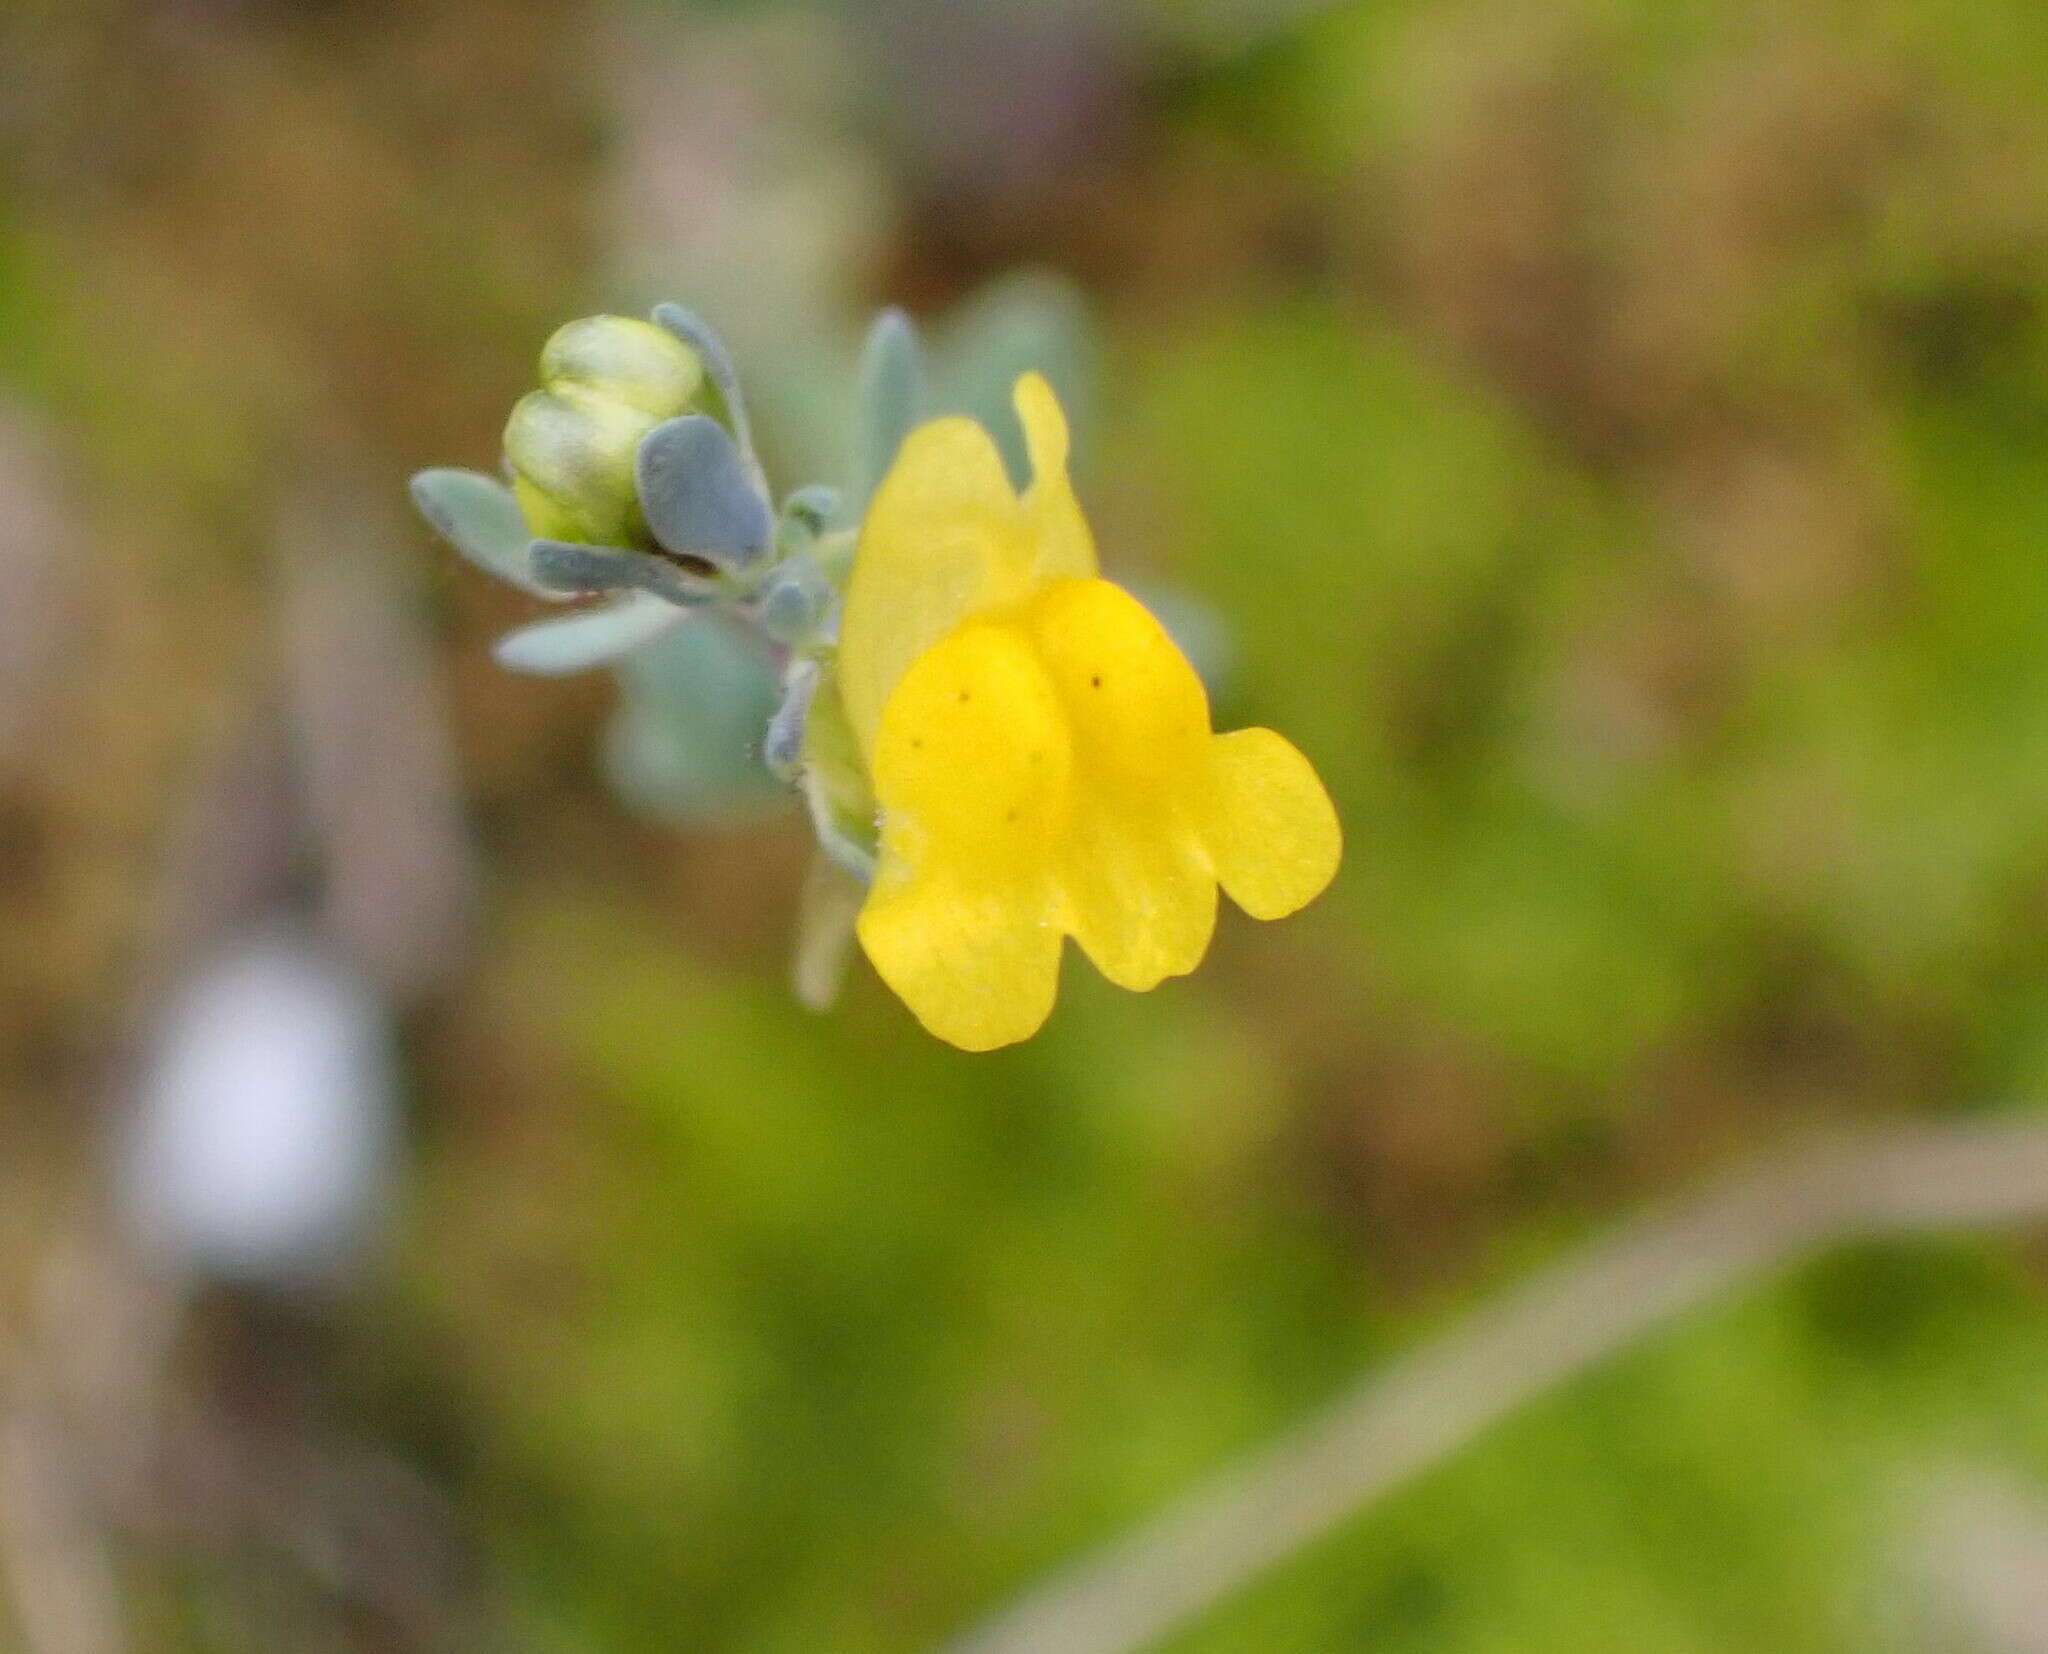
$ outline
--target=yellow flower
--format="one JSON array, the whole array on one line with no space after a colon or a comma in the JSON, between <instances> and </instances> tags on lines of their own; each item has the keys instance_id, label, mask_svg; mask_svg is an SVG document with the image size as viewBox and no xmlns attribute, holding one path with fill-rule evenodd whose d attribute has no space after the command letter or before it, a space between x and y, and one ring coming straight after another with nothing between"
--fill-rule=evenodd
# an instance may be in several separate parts
<instances>
[{"instance_id":1,"label":"yellow flower","mask_svg":"<svg viewBox=\"0 0 2048 1654\"><path fill-rule=\"evenodd\" d=\"M1321 893L1336 871L1342 840L1334 809L1306 757L1264 728L1214 735L1203 685L1159 623L1127 593L1098 577L1093 541L1066 476L1067 426L1049 385L1032 373L1014 388L1034 475L1022 497L1012 491L991 437L970 419L942 418L912 432L870 506L847 591L840 647L840 694L870 774L879 813L879 869L858 921L859 940L880 974L932 1034L971 1051L1029 1038L1052 1010L1064 937L1070 935L1109 980L1140 992L1198 965L1213 932L1218 884L1255 918L1284 917Z\"/></svg>"}]
</instances>

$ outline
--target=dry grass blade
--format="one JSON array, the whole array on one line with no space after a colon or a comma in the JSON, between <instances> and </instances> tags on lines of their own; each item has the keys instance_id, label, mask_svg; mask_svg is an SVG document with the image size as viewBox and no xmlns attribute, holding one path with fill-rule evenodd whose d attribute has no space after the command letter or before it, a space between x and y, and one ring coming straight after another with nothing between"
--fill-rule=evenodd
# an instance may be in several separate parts
<instances>
[{"instance_id":1,"label":"dry grass blade","mask_svg":"<svg viewBox=\"0 0 2048 1654\"><path fill-rule=\"evenodd\" d=\"M1272 1566L1460 1449L1495 1421L1699 1304L1825 1247L1857 1238L2048 1218L2048 1125L2028 1122L1914 1126L1772 1150L1693 1195L1584 1246L1445 1333L1367 1377L1308 1422L949 1646L944 1654L1134 1654L1189 1622Z\"/></svg>"}]
</instances>

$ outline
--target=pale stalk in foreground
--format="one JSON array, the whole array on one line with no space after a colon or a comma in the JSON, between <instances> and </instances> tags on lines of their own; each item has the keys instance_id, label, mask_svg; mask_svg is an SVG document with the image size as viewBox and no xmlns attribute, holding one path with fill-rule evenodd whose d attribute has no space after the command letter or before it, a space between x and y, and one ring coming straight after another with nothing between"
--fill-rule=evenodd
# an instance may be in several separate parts
<instances>
[{"instance_id":1,"label":"pale stalk in foreground","mask_svg":"<svg viewBox=\"0 0 2048 1654\"><path fill-rule=\"evenodd\" d=\"M1260 1574L1451 1455L1503 1416L1707 1299L1827 1246L1864 1237L2048 1218L2048 1123L1974 1123L1906 1126L1776 1148L1692 1194L1575 1250L1448 1331L1360 1380L1300 1427L1219 1475L1125 1537L1056 1576L979 1629L947 1646L943 1654L1134 1654L1186 1625Z\"/></svg>"}]
</instances>

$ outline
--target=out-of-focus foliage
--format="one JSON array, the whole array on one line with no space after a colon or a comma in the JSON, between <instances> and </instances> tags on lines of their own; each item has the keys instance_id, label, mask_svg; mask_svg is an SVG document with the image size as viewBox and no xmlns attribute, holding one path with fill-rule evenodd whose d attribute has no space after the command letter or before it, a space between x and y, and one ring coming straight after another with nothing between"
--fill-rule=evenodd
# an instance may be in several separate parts
<instances>
[{"instance_id":1,"label":"out-of-focus foliage","mask_svg":"<svg viewBox=\"0 0 2048 1654\"><path fill-rule=\"evenodd\" d=\"M220 7L230 70L174 44L156 114L90 98L111 136L50 110L0 222L0 371L109 476L88 577L111 593L77 727L112 732L89 784L66 752L26 792L58 886L0 879L0 918L63 931L0 1026L9 1058L78 1040L135 927L132 865L252 646L206 647L256 609L251 498L268 461L340 416L391 480L439 457L480 465L552 322L612 296L588 203L676 148L679 200L787 251L793 201L847 202L843 315L899 300L932 317L1016 264L1057 266L1095 303L1103 358L1079 483L1112 573L1184 583L1228 620L1234 665L1221 719L1289 730L1337 795L1350 852L1333 893L1283 930L1226 920L1208 972L1136 999L1074 970L1050 1029L1029 1048L972 1060L935 1046L864 976L830 1018L799 1013L782 983L804 841L797 823L678 833L634 822L598 779L601 749L657 794L668 753L625 759L607 688L513 681L485 650L528 606L420 543L496 906L476 967L414 1029L420 1159L395 1267L349 1318L337 1364L345 1407L445 1483L533 1648L895 1654L929 1645L1645 1194L1816 1118L2034 1106L2048 1076L2048 42L2027 0L1754 9L1699 0L1148 9L918 4L690 11L669 73L679 131L608 133L559 64L616 62L621 20L562 1L383 35L370 7ZM1518 1418L1173 1645L1183 1654L1663 1650L1838 1654L1881 1647L1905 1507L1931 1463L1964 1458L2048 1480L2048 1332L2037 1248L1926 1243L1836 1257L1685 1326ZM62 85L131 85L108 19L214 11L104 0L87 20L0 23ZM669 293L712 309L754 371L779 322L717 311L680 255ZM770 391L756 410L765 451L816 445L816 408ZM986 98L1030 38L1072 101ZM689 169L725 153L691 122L715 103L746 137L730 197ZM145 140L174 117L207 136L202 159ZM760 280L784 299L809 250Z\"/></svg>"}]
</instances>

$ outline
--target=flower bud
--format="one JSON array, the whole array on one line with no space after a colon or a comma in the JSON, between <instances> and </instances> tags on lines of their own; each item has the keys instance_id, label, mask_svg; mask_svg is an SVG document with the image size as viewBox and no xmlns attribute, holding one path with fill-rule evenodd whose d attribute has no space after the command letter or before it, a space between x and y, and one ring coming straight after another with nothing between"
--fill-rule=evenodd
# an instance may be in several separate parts
<instances>
[{"instance_id":1,"label":"flower bud","mask_svg":"<svg viewBox=\"0 0 2048 1654\"><path fill-rule=\"evenodd\" d=\"M644 547L649 541L636 496L634 461L641 440L657 424L691 410L705 381L697 353L662 328L629 318L602 315L569 323L548 340L540 359L541 388L520 399L507 423L504 445L518 502L534 537L585 543Z\"/></svg>"}]
</instances>

